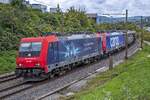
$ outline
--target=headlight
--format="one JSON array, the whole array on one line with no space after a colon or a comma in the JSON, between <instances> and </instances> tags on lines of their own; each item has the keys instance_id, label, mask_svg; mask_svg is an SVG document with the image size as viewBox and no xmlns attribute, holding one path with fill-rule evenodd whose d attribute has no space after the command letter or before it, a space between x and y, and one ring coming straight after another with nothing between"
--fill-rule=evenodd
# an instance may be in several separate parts
<instances>
[{"instance_id":1,"label":"headlight","mask_svg":"<svg viewBox=\"0 0 150 100\"><path fill-rule=\"evenodd\" d=\"M34 65L37 67L40 67L40 64L38 63Z\"/></svg>"},{"instance_id":2,"label":"headlight","mask_svg":"<svg viewBox=\"0 0 150 100\"><path fill-rule=\"evenodd\" d=\"M19 64L19 67L23 66L21 65L23 64Z\"/></svg>"}]
</instances>

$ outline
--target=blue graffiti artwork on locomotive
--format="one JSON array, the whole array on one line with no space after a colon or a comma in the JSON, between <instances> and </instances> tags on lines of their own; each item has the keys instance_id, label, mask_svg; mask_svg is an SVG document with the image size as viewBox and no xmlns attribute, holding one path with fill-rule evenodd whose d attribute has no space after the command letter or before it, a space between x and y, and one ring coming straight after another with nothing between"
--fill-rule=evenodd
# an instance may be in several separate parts
<instances>
[{"instance_id":1,"label":"blue graffiti artwork on locomotive","mask_svg":"<svg viewBox=\"0 0 150 100\"><path fill-rule=\"evenodd\" d=\"M93 53L97 53L99 52L98 47L97 41L96 38L84 38L86 39L81 39L65 40L60 40L59 43L59 55L58 53L59 57L59 61L63 61L69 59L81 57L86 56Z\"/></svg>"},{"instance_id":2,"label":"blue graffiti artwork on locomotive","mask_svg":"<svg viewBox=\"0 0 150 100\"><path fill-rule=\"evenodd\" d=\"M84 58L89 56L90 55L96 54L99 55L101 51L101 41L100 37L99 40L95 35L94 37L82 38L83 37L78 38L68 39L64 38L60 38L57 42L54 42L49 44L47 60L47 64L49 65L51 64L69 61L73 59L78 59L78 58L82 59L84 56Z\"/></svg>"},{"instance_id":3,"label":"blue graffiti artwork on locomotive","mask_svg":"<svg viewBox=\"0 0 150 100\"><path fill-rule=\"evenodd\" d=\"M114 50L121 47L125 45L125 38L123 33L120 33L116 34L112 34L106 37L107 45L107 50L112 51L110 50Z\"/></svg>"},{"instance_id":4,"label":"blue graffiti artwork on locomotive","mask_svg":"<svg viewBox=\"0 0 150 100\"><path fill-rule=\"evenodd\" d=\"M81 49L79 47L75 46L75 45L72 41L69 45L69 43L65 43L63 40L62 45L63 43L62 47L63 45L65 49L63 50L65 51L61 51L59 52L61 56L62 56L66 58L74 57L74 56L78 55L81 51Z\"/></svg>"}]
</instances>

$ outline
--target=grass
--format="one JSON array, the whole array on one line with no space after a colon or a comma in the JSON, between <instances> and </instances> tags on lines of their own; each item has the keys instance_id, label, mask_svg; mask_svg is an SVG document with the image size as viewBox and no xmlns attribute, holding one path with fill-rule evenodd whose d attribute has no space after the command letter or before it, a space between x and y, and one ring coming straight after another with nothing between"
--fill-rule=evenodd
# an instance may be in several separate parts
<instances>
[{"instance_id":1,"label":"grass","mask_svg":"<svg viewBox=\"0 0 150 100\"><path fill-rule=\"evenodd\" d=\"M128 61L119 65L112 70L110 70L99 75L95 78L89 81L87 86L73 96L64 98L63 99L71 100L69 99L78 100L150 100L150 58L146 57L149 55L150 55L150 46L146 46L145 45L144 50L140 51L134 56L128 59Z\"/></svg>"},{"instance_id":2,"label":"grass","mask_svg":"<svg viewBox=\"0 0 150 100\"><path fill-rule=\"evenodd\" d=\"M143 40L150 41L150 32L145 32L143 38L145 39Z\"/></svg>"},{"instance_id":3,"label":"grass","mask_svg":"<svg viewBox=\"0 0 150 100\"><path fill-rule=\"evenodd\" d=\"M16 57L16 51L12 50L10 51L1 51L0 54L0 74L7 73L5 72L10 72L15 70L15 63L16 59L15 61Z\"/></svg>"}]
</instances>

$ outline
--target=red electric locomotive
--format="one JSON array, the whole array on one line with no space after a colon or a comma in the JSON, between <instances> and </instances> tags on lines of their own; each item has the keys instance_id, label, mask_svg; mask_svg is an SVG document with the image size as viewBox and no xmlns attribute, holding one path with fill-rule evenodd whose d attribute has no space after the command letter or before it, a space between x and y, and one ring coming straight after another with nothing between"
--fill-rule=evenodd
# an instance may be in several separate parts
<instances>
[{"instance_id":1,"label":"red electric locomotive","mask_svg":"<svg viewBox=\"0 0 150 100\"><path fill-rule=\"evenodd\" d=\"M48 68L46 62L48 45L50 42L54 42L58 40L58 38L54 35L49 35L51 36L41 37L25 38L21 39L20 47L19 48L18 57L16 59L16 74L17 76L30 77L34 77L38 76L39 79L40 75L42 78L47 72L48 74Z\"/></svg>"}]
</instances>

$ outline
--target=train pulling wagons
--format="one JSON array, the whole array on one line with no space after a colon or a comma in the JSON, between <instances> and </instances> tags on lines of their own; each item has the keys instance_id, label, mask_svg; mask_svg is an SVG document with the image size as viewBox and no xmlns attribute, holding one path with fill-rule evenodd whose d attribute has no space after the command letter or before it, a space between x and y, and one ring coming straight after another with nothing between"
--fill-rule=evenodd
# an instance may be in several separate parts
<instances>
[{"instance_id":1,"label":"train pulling wagons","mask_svg":"<svg viewBox=\"0 0 150 100\"><path fill-rule=\"evenodd\" d=\"M54 35L41 36L37 37L23 38L21 40L17 58L16 59L16 76L21 77L22 77L33 80L39 80L45 78L51 77L56 74L58 74L62 71L64 70L68 70L80 64L87 63L92 61L96 59L100 59L101 56L106 55L115 51L125 48L125 38L126 36L124 32L119 31L115 31L113 32L98 32L94 34L79 34L68 36L59 36L52 34ZM134 43L135 39L135 33L131 32L127 34L128 42L127 40L128 45Z\"/></svg>"}]
</instances>

